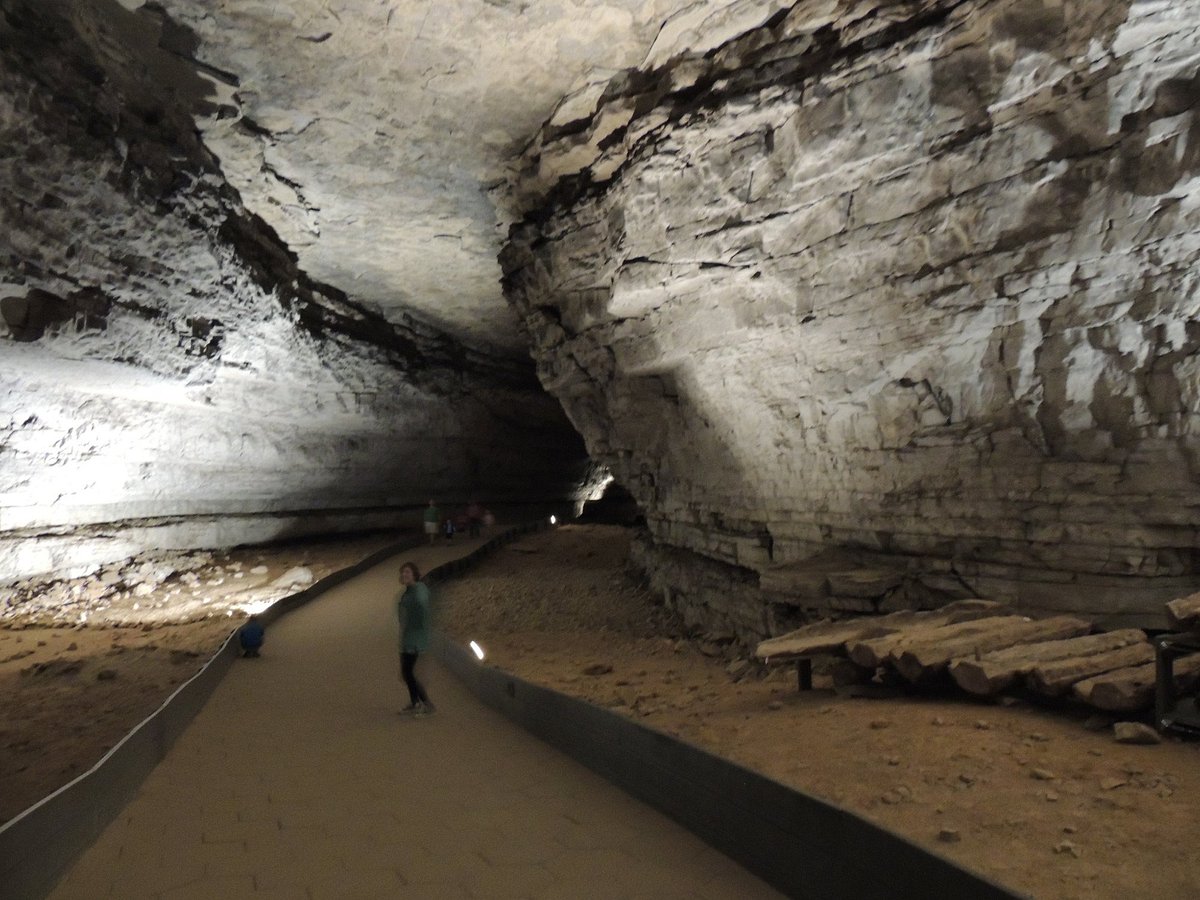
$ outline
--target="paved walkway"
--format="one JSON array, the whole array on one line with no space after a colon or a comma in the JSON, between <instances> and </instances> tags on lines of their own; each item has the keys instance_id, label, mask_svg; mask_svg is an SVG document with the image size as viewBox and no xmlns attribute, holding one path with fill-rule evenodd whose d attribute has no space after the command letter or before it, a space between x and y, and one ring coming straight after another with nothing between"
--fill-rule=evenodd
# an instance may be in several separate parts
<instances>
[{"instance_id":1,"label":"paved walkway","mask_svg":"<svg viewBox=\"0 0 1200 900\"><path fill-rule=\"evenodd\" d=\"M477 545L473 540L394 557L282 619L271 628L262 659L237 660L207 704L129 805L51 894L54 900L269 898L292 900L404 898L743 898L778 897L767 886L681 828L484 707L429 658L417 666L440 712L419 720L396 714L407 699L399 682L393 602L399 563L411 557L425 570Z\"/></svg>"}]
</instances>

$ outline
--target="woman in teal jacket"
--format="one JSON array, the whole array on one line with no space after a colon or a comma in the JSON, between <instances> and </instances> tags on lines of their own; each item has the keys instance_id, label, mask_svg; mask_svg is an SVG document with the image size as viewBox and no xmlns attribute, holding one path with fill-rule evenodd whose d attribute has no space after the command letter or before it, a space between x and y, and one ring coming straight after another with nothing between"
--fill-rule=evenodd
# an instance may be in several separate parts
<instances>
[{"instance_id":1,"label":"woman in teal jacket","mask_svg":"<svg viewBox=\"0 0 1200 900\"><path fill-rule=\"evenodd\" d=\"M410 704L400 712L422 715L433 713L435 709L423 686L416 677L414 670L419 654L428 649L430 618L430 597L428 587L420 581L420 572L415 563L407 562L400 569L399 578L403 591L396 606L401 628L400 655L402 677L409 691Z\"/></svg>"}]
</instances>

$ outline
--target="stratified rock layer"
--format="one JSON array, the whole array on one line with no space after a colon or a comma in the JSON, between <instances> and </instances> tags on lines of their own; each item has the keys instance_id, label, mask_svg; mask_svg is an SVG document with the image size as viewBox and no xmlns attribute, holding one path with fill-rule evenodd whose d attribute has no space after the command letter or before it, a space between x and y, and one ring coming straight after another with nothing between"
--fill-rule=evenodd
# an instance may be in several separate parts
<instances>
[{"instance_id":1,"label":"stratified rock layer","mask_svg":"<svg viewBox=\"0 0 1200 900\"><path fill-rule=\"evenodd\" d=\"M1047 3L1040 0L881 2L798 3L707 53L678 53L613 81L587 115L548 124L528 153L520 193L531 212L505 251L507 291L534 338L540 375L601 460L643 505L654 542L643 558L676 574L675 592L743 633L772 627L766 609L747 609L745 590L684 577L670 555L685 551L754 574L833 548L899 573L909 603L974 593L1031 610L1073 610L1114 621L1161 623L1161 602L1196 585L1198 484L1200 177L1200 3Z\"/></svg>"},{"instance_id":2,"label":"stratified rock layer","mask_svg":"<svg viewBox=\"0 0 1200 900\"><path fill-rule=\"evenodd\" d=\"M198 136L193 119L224 115L218 87L223 77L180 55L185 35L153 8L128 13L115 3L4 2L0 3L0 147L0 232L0 582L40 573L76 574L147 547L223 546L305 533L410 524L429 496L462 503L473 493L490 503L559 501L576 493L587 461L578 439L526 364L475 352L417 320L396 313L387 321L340 291L312 282L266 224L247 213Z\"/></svg>"},{"instance_id":3,"label":"stratified rock layer","mask_svg":"<svg viewBox=\"0 0 1200 900\"><path fill-rule=\"evenodd\" d=\"M361 0L228 0L222 3L160 0L159 5L192 39L185 51L213 71L233 73L238 81L227 89L228 114L202 123L205 144L221 159L222 169L248 209L272 225L314 279L341 287L394 322L413 312L470 342L526 357L526 342L496 286L500 275L496 260L513 210L494 206L488 189L503 183L513 159L563 95L579 81L606 82L615 70L639 63L675 0L441 0L433 2L365 2Z\"/></svg>"}]
</instances>

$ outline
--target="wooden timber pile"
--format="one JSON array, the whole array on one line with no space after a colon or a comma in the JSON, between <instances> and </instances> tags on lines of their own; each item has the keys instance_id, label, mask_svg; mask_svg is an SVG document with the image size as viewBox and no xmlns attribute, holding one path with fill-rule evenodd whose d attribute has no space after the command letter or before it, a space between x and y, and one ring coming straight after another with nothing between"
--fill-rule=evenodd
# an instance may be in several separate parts
<instances>
[{"instance_id":1,"label":"wooden timber pile","mask_svg":"<svg viewBox=\"0 0 1200 900\"><path fill-rule=\"evenodd\" d=\"M1094 634L1092 623L1066 614L1038 620L1015 614L1002 604L983 600L964 600L927 612L903 611L884 616L838 621L821 621L760 643L754 653L760 660L806 662L818 654L844 658L834 670L835 683L866 682L882 670L895 672L913 684L926 683L948 674L961 689L976 696L993 696L1019 688L1047 697L1073 696L1085 704L1109 712L1136 712L1153 706L1156 674L1154 648L1144 631L1133 629ZM1178 627L1200 630L1200 598L1199 594L1168 604L1168 618ZM1200 682L1200 654L1180 658L1173 666L1177 689L1184 692Z\"/></svg>"}]
</instances>

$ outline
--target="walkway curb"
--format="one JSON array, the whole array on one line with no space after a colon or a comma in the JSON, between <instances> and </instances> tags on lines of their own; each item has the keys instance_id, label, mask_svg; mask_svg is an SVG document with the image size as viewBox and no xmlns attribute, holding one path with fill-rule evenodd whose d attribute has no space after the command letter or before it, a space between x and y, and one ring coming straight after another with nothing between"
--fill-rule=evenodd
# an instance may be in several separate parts
<instances>
[{"instance_id":1,"label":"walkway curb","mask_svg":"<svg viewBox=\"0 0 1200 900\"><path fill-rule=\"evenodd\" d=\"M470 651L437 632L430 649L482 703L664 814L789 897L817 900L899 900L916 897L925 900L988 900L1021 896L849 811L785 785L680 740L602 708L531 683L477 661ZM496 539L473 553L428 573L440 582L474 564L504 539Z\"/></svg>"},{"instance_id":2,"label":"walkway curb","mask_svg":"<svg viewBox=\"0 0 1200 900\"><path fill-rule=\"evenodd\" d=\"M224 676L239 651L232 631L218 651L195 675L174 691L161 706L110 749L92 768L0 826L0 895L5 900L42 900L74 862L92 844L134 796L149 773L164 759L176 739L182 734ZM267 625L390 557L425 544L424 536L386 546L358 563L328 575L301 592L279 599L258 616Z\"/></svg>"},{"instance_id":3,"label":"walkway curb","mask_svg":"<svg viewBox=\"0 0 1200 900\"><path fill-rule=\"evenodd\" d=\"M470 652L436 633L432 649L481 702L680 824L774 887L793 897L880 900L895 898L1011 898L1014 894L851 813L773 781L677 739L590 704L529 683L478 662ZM238 652L232 634L210 661L90 770L0 827L0 883L4 900L40 900L120 812L206 702ZM260 615L269 623L394 555L424 543L418 539L391 546L280 601ZM547 526L538 521L502 532L465 556L432 569L429 580L441 582L472 566L497 547Z\"/></svg>"}]
</instances>

